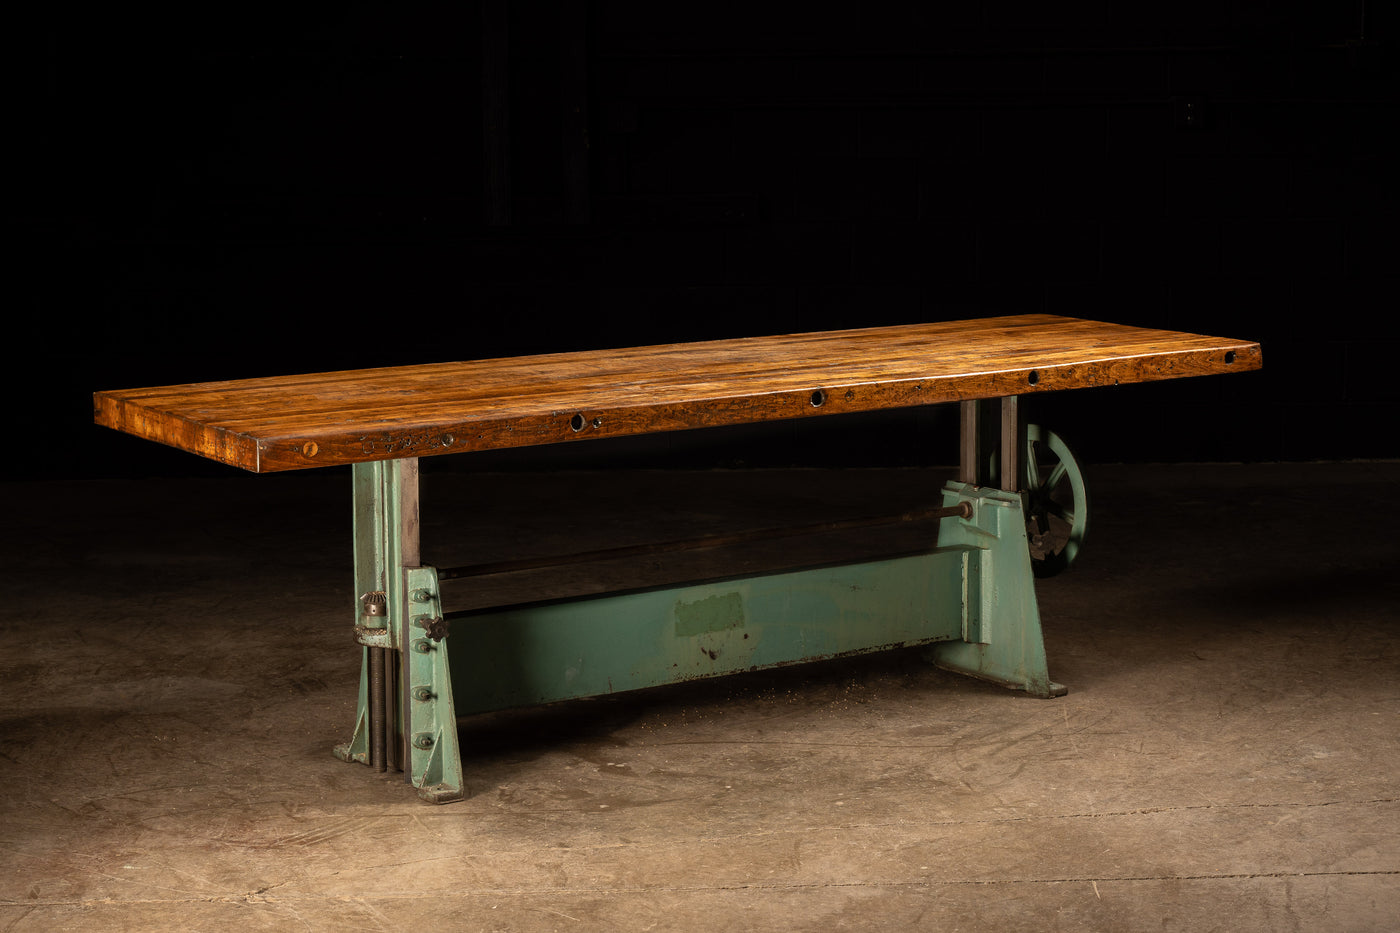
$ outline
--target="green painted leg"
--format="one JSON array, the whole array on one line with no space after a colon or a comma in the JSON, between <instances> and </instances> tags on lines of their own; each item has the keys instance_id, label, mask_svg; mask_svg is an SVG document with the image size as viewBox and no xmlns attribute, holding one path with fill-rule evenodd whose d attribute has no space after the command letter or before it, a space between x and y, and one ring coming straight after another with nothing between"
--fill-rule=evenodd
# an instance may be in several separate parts
<instances>
[{"instance_id":1,"label":"green painted leg","mask_svg":"<svg viewBox=\"0 0 1400 933\"><path fill-rule=\"evenodd\" d=\"M461 770L435 571L419 567L417 460L407 459L353 464L355 583L358 596L356 638L364 647L355 730L350 742L333 750L342 760L366 763L378 771L402 771L423 797L441 803L463 796Z\"/></svg>"},{"instance_id":2,"label":"green painted leg","mask_svg":"<svg viewBox=\"0 0 1400 933\"><path fill-rule=\"evenodd\" d=\"M937 666L1003 684L1045 698L1064 695L1067 688L1050 680L1033 581L1021 495L951 482L944 489L945 506L968 500L973 504L973 518L965 520L945 520L940 527L940 547L965 545L963 640L935 645L930 653Z\"/></svg>"}]
</instances>

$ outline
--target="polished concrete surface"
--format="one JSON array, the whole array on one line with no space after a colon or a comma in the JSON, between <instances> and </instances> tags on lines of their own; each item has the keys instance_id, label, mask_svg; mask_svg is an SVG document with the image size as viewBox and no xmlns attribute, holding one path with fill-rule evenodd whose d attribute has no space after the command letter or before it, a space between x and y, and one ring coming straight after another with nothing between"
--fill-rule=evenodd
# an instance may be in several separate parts
<instances>
[{"instance_id":1,"label":"polished concrete surface","mask_svg":"<svg viewBox=\"0 0 1400 933\"><path fill-rule=\"evenodd\" d=\"M1186 930L1395 930L1400 907L1400 463L1091 467L1094 524L1084 556L1071 572L1037 584L1052 675L1071 692L1044 702L929 667L914 649L462 721L470 799L435 808L399 780L333 759L330 747L349 738L359 666L350 633L349 473L7 485L0 663L0 930ZM940 484L944 474L910 471L425 475L425 557L438 563L677 535L677 531L902 507ZM553 579L493 580L463 600L591 587L602 577L707 572L704 567L635 563ZM762 554L726 558L748 569Z\"/></svg>"}]
</instances>

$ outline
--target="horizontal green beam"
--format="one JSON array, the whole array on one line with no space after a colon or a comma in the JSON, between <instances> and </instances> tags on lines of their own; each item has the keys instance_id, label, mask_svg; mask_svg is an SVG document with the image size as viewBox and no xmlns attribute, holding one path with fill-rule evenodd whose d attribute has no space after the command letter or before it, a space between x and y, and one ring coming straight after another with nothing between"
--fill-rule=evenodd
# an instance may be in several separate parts
<instances>
[{"instance_id":1,"label":"horizontal green beam","mask_svg":"<svg viewBox=\"0 0 1400 933\"><path fill-rule=\"evenodd\" d=\"M963 567L968 547L950 547L893 559L491 610L454 620L450 646L453 701L457 715L604 694L819 659L961 638L963 634Z\"/></svg>"}]
</instances>

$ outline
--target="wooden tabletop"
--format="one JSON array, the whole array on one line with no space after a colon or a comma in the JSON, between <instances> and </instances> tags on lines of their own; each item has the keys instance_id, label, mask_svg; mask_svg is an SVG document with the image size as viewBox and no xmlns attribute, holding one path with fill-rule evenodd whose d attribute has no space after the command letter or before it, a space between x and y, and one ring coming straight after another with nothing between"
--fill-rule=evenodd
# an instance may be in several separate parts
<instances>
[{"instance_id":1,"label":"wooden tabletop","mask_svg":"<svg viewBox=\"0 0 1400 933\"><path fill-rule=\"evenodd\" d=\"M97 423L257 473L628 435L1252 370L1263 365L1258 343L1036 314L972 320L577 352L98 392L93 394Z\"/></svg>"}]
</instances>

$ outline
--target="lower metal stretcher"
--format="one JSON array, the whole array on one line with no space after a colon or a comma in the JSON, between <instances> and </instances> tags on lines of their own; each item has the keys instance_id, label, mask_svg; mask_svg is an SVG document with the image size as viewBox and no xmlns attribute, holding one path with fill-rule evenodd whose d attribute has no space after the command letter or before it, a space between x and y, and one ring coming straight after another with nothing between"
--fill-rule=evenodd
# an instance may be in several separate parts
<instances>
[{"instance_id":1,"label":"lower metal stretcher","mask_svg":"<svg viewBox=\"0 0 1400 933\"><path fill-rule=\"evenodd\" d=\"M1017 417L1020 394L1254 370L1263 366L1258 343L1043 315L1022 316L96 392L96 422L257 473L350 464L353 481L356 640L364 652L357 718L351 739L335 754L380 770L399 769L425 799L443 803L465 794L456 717L900 646L928 644L933 663L1048 698L1066 690L1049 677L1032 578L1072 562L1087 526L1087 503L1078 466L1060 438ZM443 604L442 583L502 567L435 568L422 562L419 529L419 457L951 402L961 402L959 473L918 516L938 523L926 549L886 559L459 613ZM673 549L724 542L709 539L661 545Z\"/></svg>"}]
</instances>

